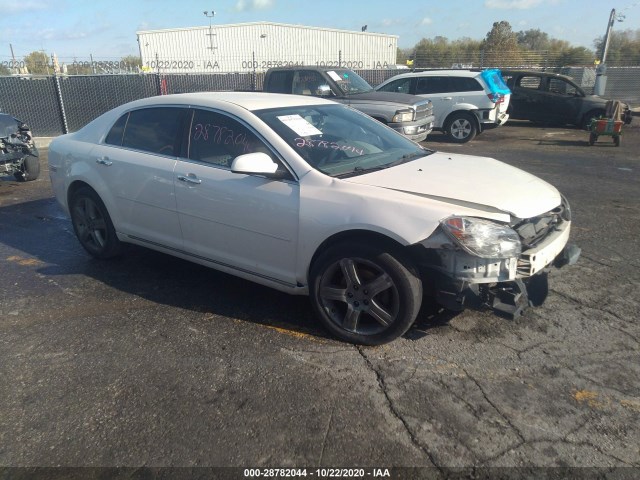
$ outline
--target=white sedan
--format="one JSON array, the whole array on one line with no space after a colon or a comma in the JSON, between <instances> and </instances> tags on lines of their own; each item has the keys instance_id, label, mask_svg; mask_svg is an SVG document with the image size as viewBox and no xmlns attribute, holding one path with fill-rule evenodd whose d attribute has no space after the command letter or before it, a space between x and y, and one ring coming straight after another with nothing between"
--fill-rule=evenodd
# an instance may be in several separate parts
<instances>
[{"instance_id":1,"label":"white sedan","mask_svg":"<svg viewBox=\"0 0 640 480\"><path fill-rule=\"evenodd\" d=\"M317 318L334 334L345 341L373 345L388 342L405 333L415 320L426 293L448 309L489 307L505 315L516 316L529 304L541 304L546 294L547 267L576 262L580 249L567 244L571 221L569 205L554 187L525 172L489 158L440 153L421 147L376 121L348 107L318 98L260 93L221 92L162 96L131 102L106 113L76 132L56 138L49 148L49 170L56 199L69 215L80 243L95 258L118 256L123 242L141 245L293 294L309 295Z\"/></svg>"}]
</instances>

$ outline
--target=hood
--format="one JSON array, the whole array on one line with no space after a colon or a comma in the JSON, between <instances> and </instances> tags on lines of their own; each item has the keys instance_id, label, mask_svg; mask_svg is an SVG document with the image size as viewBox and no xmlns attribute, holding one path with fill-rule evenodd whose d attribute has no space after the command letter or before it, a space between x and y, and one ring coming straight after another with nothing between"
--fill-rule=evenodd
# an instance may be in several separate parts
<instances>
[{"instance_id":1,"label":"hood","mask_svg":"<svg viewBox=\"0 0 640 480\"><path fill-rule=\"evenodd\" d=\"M344 181L394 190L461 206L493 212L497 210L508 213L519 218L529 218L546 212L558 206L561 202L561 197L556 188L544 181L530 174L492 158L437 152L431 155L390 168L344 179Z\"/></svg>"},{"instance_id":2,"label":"hood","mask_svg":"<svg viewBox=\"0 0 640 480\"><path fill-rule=\"evenodd\" d=\"M392 92L382 92L373 90L369 92L364 93L350 94L345 96L353 103L361 102L368 102L372 101L379 102L386 102L392 104L414 105L418 103L425 103L425 98L420 97L408 94Z\"/></svg>"},{"instance_id":3,"label":"hood","mask_svg":"<svg viewBox=\"0 0 640 480\"><path fill-rule=\"evenodd\" d=\"M597 95L587 95L586 94L585 99L593 103L598 103L602 104L603 108L605 106L608 100L608 99L605 98Z\"/></svg>"}]
</instances>

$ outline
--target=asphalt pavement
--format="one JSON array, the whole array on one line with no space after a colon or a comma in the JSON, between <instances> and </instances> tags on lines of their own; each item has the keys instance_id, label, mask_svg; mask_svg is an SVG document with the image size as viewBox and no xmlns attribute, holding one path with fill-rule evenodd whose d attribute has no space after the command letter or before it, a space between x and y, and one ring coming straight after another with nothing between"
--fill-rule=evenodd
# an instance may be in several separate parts
<instances>
[{"instance_id":1,"label":"asphalt pavement","mask_svg":"<svg viewBox=\"0 0 640 480\"><path fill-rule=\"evenodd\" d=\"M443 151L491 156L535 174L555 185L568 197L573 213L572 241L583 249L579 264L550 273L550 295L544 305L511 322L487 312L468 311L454 315L426 306L411 332L391 344L371 349L335 341L316 323L307 298L291 296L152 251L132 246L122 258L106 262L90 258L75 239L70 222L53 200L43 151L41 179L26 184L0 178L0 467L84 466L107 467L173 466L300 467L431 467L430 473L453 467L498 468L582 467L615 468L640 477L640 254L640 121L634 125L626 127L620 148L604 137L589 148L587 131L514 122L482 134L467 145L452 145L434 133L425 144Z\"/></svg>"}]
</instances>

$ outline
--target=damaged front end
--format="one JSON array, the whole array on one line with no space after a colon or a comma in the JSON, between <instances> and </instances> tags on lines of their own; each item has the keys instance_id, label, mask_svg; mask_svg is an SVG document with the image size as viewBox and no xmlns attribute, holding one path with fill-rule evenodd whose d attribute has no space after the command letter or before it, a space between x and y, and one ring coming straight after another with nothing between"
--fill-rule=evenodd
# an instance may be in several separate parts
<instances>
[{"instance_id":1,"label":"damaged front end","mask_svg":"<svg viewBox=\"0 0 640 480\"><path fill-rule=\"evenodd\" d=\"M571 221L571 212L567 201L563 198L562 204L554 209L536 217L524 219L515 218L507 225L473 217L450 217L442 221L439 228L427 239L414 246L426 280L439 304L448 309L457 311L467 308L490 308L500 315L512 318L519 317L528 306L540 306L548 295L547 273L552 266L559 267L576 263L581 249L568 243Z\"/></svg>"},{"instance_id":2,"label":"damaged front end","mask_svg":"<svg viewBox=\"0 0 640 480\"><path fill-rule=\"evenodd\" d=\"M0 175L13 175L19 181L29 181L37 179L40 172L39 153L34 142L29 126L9 115L4 114L0 114Z\"/></svg>"}]
</instances>

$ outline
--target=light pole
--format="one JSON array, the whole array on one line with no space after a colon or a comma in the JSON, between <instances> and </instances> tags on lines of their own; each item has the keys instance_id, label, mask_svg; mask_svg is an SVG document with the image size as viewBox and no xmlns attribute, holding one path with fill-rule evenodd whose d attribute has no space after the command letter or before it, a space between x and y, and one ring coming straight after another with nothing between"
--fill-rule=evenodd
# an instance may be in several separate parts
<instances>
[{"instance_id":1,"label":"light pole","mask_svg":"<svg viewBox=\"0 0 640 480\"><path fill-rule=\"evenodd\" d=\"M211 50L213 54L213 50L217 48L213 46L213 36L216 35L212 33L212 20L216 13L216 12L212 10L211 12L205 11L203 13L208 19L209 17L209 34L208 32L210 46L206 48Z\"/></svg>"},{"instance_id":2,"label":"light pole","mask_svg":"<svg viewBox=\"0 0 640 480\"><path fill-rule=\"evenodd\" d=\"M609 47L611 34L614 23L616 20L620 22L624 20L625 16L621 14L616 14L615 9L612 9L610 15L601 52L600 62L596 68L596 76L594 88L594 94L602 96L604 94L607 80L606 71L606 58Z\"/></svg>"}]
</instances>

